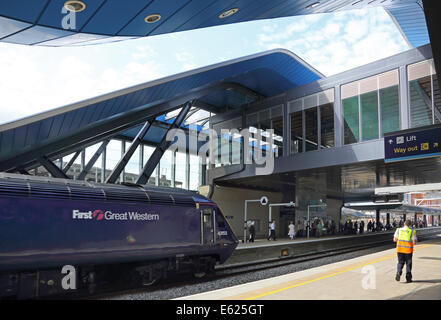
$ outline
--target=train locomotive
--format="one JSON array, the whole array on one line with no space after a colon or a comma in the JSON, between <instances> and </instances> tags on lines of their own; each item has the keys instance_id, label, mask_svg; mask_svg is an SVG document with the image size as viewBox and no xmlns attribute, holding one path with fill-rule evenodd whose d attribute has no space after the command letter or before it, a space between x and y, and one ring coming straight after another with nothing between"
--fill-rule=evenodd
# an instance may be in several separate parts
<instances>
[{"instance_id":1,"label":"train locomotive","mask_svg":"<svg viewBox=\"0 0 441 320\"><path fill-rule=\"evenodd\" d=\"M216 263L224 263L236 248L238 241L218 206L210 200L194 192L185 190L134 185L112 185L14 174L0 173L0 298L36 298L67 293L84 289L92 293L103 279L117 279L121 281L140 281L147 286L171 273L192 272L197 278L213 271Z\"/></svg>"}]
</instances>

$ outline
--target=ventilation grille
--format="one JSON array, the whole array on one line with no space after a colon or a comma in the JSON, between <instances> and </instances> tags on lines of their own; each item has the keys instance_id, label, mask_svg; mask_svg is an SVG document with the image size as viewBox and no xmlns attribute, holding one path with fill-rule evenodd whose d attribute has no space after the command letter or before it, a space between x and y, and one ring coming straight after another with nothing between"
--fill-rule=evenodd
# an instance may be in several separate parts
<instances>
[{"instance_id":1,"label":"ventilation grille","mask_svg":"<svg viewBox=\"0 0 441 320\"><path fill-rule=\"evenodd\" d=\"M173 198L176 206L195 206L196 204L193 198L193 197L177 195L173 195Z\"/></svg>"},{"instance_id":2,"label":"ventilation grille","mask_svg":"<svg viewBox=\"0 0 441 320\"><path fill-rule=\"evenodd\" d=\"M149 202L149 199L145 192L141 190L132 187L128 189L124 188L105 188L104 190L106 197L107 201L111 201L134 202Z\"/></svg>"},{"instance_id":3,"label":"ventilation grille","mask_svg":"<svg viewBox=\"0 0 441 320\"><path fill-rule=\"evenodd\" d=\"M94 187L70 184L37 182L28 179L18 180L0 179L0 196L4 197L19 198L25 198L30 197L44 199L52 199L84 201L99 201L149 203L153 205L184 206L195 206L196 204L193 198L193 194L186 194L182 191L176 192L172 190L166 190L159 192L132 187L98 186Z\"/></svg>"},{"instance_id":4,"label":"ventilation grille","mask_svg":"<svg viewBox=\"0 0 441 320\"><path fill-rule=\"evenodd\" d=\"M31 197L35 197L49 199L69 199L69 191L67 187L66 186L54 185L42 183L30 182L30 195Z\"/></svg>"},{"instance_id":5,"label":"ventilation grille","mask_svg":"<svg viewBox=\"0 0 441 320\"><path fill-rule=\"evenodd\" d=\"M96 201L104 201L106 200L104 196L103 191L100 189L88 188L87 187L83 188L75 186L70 186L70 196L72 200L84 200L91 201L89 200Z\"/></svg>"},{"instance_id":6,"label":"ventilation grille","mask_svg":"<svg viewBox=\"0 0 441 320\"><path fill-rule=\"evenodd\" d=\"M166 194L151 192L149 192L150 202L153 206L153 204L158 205L174 205L174 203L173 199L170 195Z\"/></svg>"},{"instance_id":7,"label":"ventilation grille","mask_svg":"<svg viewBox=\"0 0 441 320\"><path fill-rule=\"evenodd\" d=\"M6 181L0 181L0 195L10 197L25 197L29 196L29 189L27 184L25 183L21 183Z\"/></svg>"}]
</instances>

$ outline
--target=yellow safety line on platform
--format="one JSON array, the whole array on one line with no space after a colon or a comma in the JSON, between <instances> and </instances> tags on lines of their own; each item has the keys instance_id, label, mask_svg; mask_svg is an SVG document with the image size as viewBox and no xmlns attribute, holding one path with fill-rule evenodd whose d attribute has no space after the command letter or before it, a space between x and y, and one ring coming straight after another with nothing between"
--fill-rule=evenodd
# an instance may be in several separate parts
<instances>
[{"instance_id":1,"label":"yellow safety line on platform","mask_svg":"<svg viewBox=\"0 0 441 320\"><path fill-rule=\"evenodd\" d=\"M297 284L269 292L248 298L244 299L247 300L252 300L260 298L277 293L290 289L305 285L311 283L328 278L344 273L357 269L361 268L368 265L380 262L397 257L396 252L395 254L386 256L385 258L380 259L372 261L369 262L362 265L358 265L355 267L351 267L351 268L324 276L314 279ZM418 250L429 247L435 245L433 244L426 244L428 245L423 245L415 248L414 250Z\"/></svg>"}]
</instances>

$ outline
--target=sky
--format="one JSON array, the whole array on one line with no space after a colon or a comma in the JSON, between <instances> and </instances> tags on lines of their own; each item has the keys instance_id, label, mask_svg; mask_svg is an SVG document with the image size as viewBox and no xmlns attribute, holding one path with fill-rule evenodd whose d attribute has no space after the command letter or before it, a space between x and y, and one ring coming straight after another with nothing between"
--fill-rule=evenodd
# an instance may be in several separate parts
<instances>
[{"instance_id":1,"label":"sky","mask_svg":"<svg viewBox=\"0 0 441 320\"><path fill-rule=\"evenodd\" d=\"M276 48L282 48L290 50L326 76L338 73L410 49L387 13L381 8L376 8L257 21L207 28L114 43L91 46L58 48L30 46L0 43L0 124L8 122L124 88L193 69L252 54Z\"/></svg>"}]
</instances>

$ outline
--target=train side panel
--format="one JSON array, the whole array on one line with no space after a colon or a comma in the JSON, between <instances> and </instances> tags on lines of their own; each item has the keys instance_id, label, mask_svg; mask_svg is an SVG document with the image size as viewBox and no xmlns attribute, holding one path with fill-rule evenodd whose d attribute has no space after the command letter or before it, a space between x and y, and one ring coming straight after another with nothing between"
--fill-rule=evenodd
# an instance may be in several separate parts
<instances>
[{"instance_id":1,"label":"train side panel","mask_svg":"<svg viewBox=\"0 0 441 320\"><path fill-rule=\"evenodd\" d=\"M75 265L93 263L125 262L155 259L178 254L192 254L200 251L200 211L190 206L176 206L105 202L25 198L5 198L0 198L0 271L9 270L20 270L53 267L68 264Z\"/></svg>"}]
</instances>

